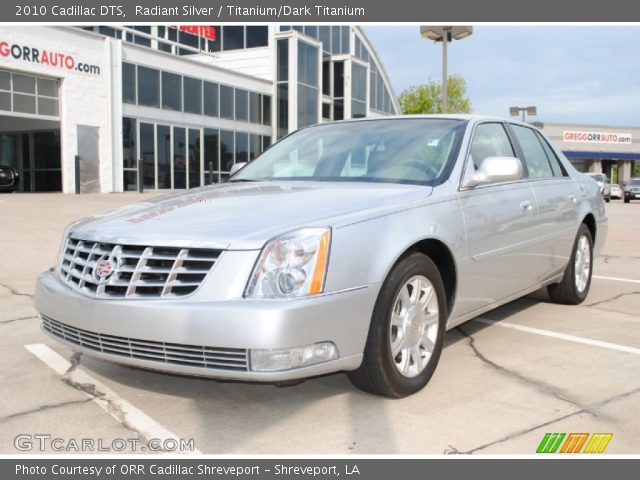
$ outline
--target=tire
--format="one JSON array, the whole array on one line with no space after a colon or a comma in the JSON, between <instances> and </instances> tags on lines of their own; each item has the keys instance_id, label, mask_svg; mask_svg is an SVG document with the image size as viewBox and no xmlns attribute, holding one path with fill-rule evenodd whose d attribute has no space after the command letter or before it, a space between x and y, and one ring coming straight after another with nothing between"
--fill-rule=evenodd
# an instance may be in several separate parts
<instances>
[{"instance_id":1,"label":"tire","mask_svg":"<svg viewBox=\"0 0 640 480\"><path fill-rule=\"evenodd\" d=\"M593 266L593 242L591 233L587 225L583 223L578 231L573 247L572 253L562 279L560 283L554 284L548 286L548 292L553 302L561 304L574 305L582 303L588 295L591 281ZM576 277L576 269L584 271L586 265L588 268L588 273L582 275L580 278ZM588 253L584 250L588 247ZM588 258L588 265L585 263Z\"/></svg>"},{"instance_id":2,"label":"tire","mask_svg":"<svg viewBox=\"0 0 640 480\"><path fill-rule=\"evenodd\" d=\"M417 392L424 388L434 373L442 350L447 318L446 295L439 270L432 260L419 253L413 253L398 261L383 284L375 305L364 353L363 363L357 370L348 372L349 379L358 388L366 392L391 398L401 398ZM393 358L392 342L403 347ZM419 292L414 299L413 292Z\"/></svg>"},{"instance_id":3,"label":"tire","mask_svg":"<svg viewBox=\"0 0 640 480\"><path fill-rule=\"evenodd\" d=\"M626 197L624 199L624 203L630 203L630 198Z\"/></svg>"},{"instance_id":4,"label":"tire","mask_svg":"<svg viewBox=\"0 0 640 480\"><path fill-rule=\"evenodd\" d=\"M611 196L609 195L605 197L605 202L608 203L610 202L611 198Z\"/></svg>"}]
</instances>

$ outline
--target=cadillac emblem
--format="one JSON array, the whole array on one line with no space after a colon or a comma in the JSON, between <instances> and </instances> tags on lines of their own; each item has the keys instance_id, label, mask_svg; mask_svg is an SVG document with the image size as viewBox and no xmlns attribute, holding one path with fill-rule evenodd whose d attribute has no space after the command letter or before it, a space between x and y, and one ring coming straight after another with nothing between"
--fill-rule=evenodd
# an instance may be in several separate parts
<instances>
[{"instance_id":1,"label":"cadillac emblem","mask_svg":"<svg viewBox=\"0 0 640 480\"><path fill-rule=\"evenodd\" d=\"M93 269L92 275L94 279L98 284L102 284L106 283L109 279L117 270L118 266L118 262L116 258L109 256L104 255L98 259Z\"/></svg>"}]
</instances>

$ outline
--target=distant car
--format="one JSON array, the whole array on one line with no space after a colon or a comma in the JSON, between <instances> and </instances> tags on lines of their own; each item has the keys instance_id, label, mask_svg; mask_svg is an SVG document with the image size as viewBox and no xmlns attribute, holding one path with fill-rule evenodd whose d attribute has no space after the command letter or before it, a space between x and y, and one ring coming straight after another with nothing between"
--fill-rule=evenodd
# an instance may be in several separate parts
<instances>
[{"instance_id":1,"label":"distant car","mask_svg":"<svg viewBox=\"0 0 640 480\"><path fill-rule=\"evenodd\" d=\"M17 189L19 176L18 172L14 168L10 166L4 165L0 165L0 192L13 192Z\"/></svg>"},{"instance_id":2,"label":"distant car","mask_svg":"<svg viewBox=\"0 0 640 480\"><path fill-rule=\"evenodd\" d=\"M35 299L45 333L85 354L121 363L176 373L256 381L285 381L346 370L354 384L365 391L397 398L419 391L434 373L446 331L501 305L546 286L555 303L580 304L589 292L594 255L600 251L608 231L604 203L597 184L576 171L571 164L539 131L524 123L476 116L413 116L358 120L306 127L284 138L221 184L152 199L124 209L74 223L65 230L57 266L39 276Z\"/></svg>"},{"instance_id":3,"label":"distant car","mask_svg":"<svg viewBox=\"0 0 640 480\"><path fill-rule=\"evenodd\" d=\"M609 202L611 198L611 185L608 178L606 174L602 173L587 173L587 175L594 179L597 183L601 193L605 201Z\"/></svg>"},{"instance_id":4,"label":"distant car","mask_svg":"<svg viewBox=\"0 0 640 480\"><path fill-rule=\"evenodd\" d=\"M611 187L611 191L610 196L611 198L620 199L623 197L623 191L619 184L612 184Z\"/></svg>"},{"instance_id":5,"label":"distant car","mask_svg":"<svg viewBox=\"0 0 640 480\"><path fill-rule=\"evenodd\" d=\"M629 203L633 199L640 199L640 178L633 178L626 182L623 189L624 193L624 203Z\"/></svg>"}]
</instances>

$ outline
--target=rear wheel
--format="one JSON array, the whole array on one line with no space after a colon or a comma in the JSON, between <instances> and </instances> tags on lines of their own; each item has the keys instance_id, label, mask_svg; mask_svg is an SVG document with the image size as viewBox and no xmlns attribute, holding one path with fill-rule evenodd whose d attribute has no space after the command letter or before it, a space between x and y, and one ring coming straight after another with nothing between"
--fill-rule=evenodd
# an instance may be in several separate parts
<instances>
[{"instance_id":1,"label":"rear wheel","mask_svg":"<svg viewBox=\"0 0 640 480\"><path fill-rule=\"evenodd\" d=\"M624 203L630 203L630 199L629 197L625 197L624 199Z\"/></svg>"},{"instance_id":2,"label":"rear wheel","mask_svg":"<svg viewBox=\"0 0 640 480\"><path fill-rule=\"evenodd\" d=\"M351 382L357 387L367 392L393 398L401 398L421 390L428 382L435 370L441 353L445 330L446 314L446 305L444 288L438 267L427 257L417 252L404 258L395 266L384 283L375 306L362 364L359 369L348 373Z\"/></svg>"},{"instance_id":3,"label":"rear wheel","mask_svg":"<svg viewBox=\"0 0 640 480\"><path fill-rule=\"evenodd\" d=\"M549 295L554 302L564 304L577 304L582 303L587 296L590 286L592 274L593 254L593 242L591 233L587 225L583 223L580 228L574 244L572 254L561 282L557 284L549 285L548 288Z\"/></svg>"}]
</instances>

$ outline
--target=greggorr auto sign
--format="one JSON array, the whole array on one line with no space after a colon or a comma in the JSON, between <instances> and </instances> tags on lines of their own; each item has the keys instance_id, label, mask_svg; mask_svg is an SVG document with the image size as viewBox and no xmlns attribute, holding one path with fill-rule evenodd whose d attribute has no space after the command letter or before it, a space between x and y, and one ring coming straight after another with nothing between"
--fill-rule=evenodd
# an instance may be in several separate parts
<instances>
[{"instance_id":1,"label":"greggorr auto sign","mask_svg":"<svg viewBox=\"0 0 640 480\"><path fill-rule=\"evenodd\" d=\"M12 58L42 65L47 65L56 68L70 70L97 75L100 75L100 66L77 61L75 56L60 52L25 45L13 44L0 39L0 58Z\"/></svg>"},{"instance_id":2,"label":"greggorr auto sign","mask_svg":"<svg viewBox=\"0 0 640 480\"><path fill-rule=\"evenodd\" d=\"M563 131L563 142L583 143L630 144L632 143L632 135L628 133L605 132L601 131Z\"/></svg>"}]
</instances>

